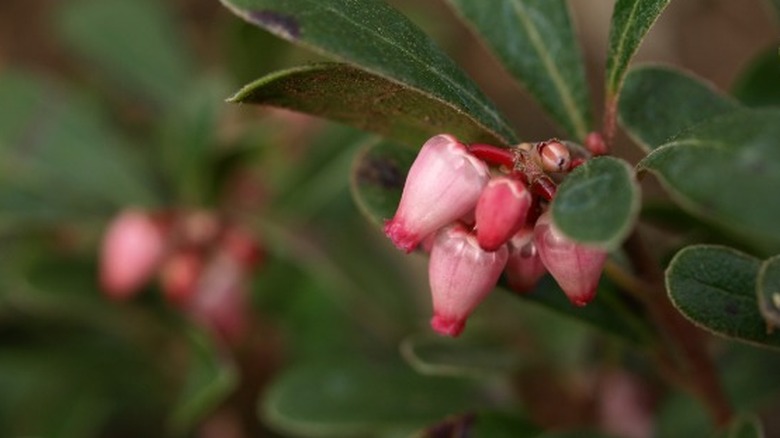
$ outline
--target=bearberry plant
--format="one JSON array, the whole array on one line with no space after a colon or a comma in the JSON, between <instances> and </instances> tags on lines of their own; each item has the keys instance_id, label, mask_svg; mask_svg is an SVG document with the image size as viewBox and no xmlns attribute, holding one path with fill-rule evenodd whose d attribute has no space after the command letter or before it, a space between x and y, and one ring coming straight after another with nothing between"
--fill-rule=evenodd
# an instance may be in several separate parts
<instances>
[{"instance_id":1,"label":"bearberry plant","mask_svg":"<svg viewBox=\"0 0 780 438\"><path fill-rule=\"evenodd\" d=\"M360 150L353 165L352 182L355 202L400 251L426 254L432 306L431 328L443 336L458 336L469 331L465 323L489 294L508 293L603 329L641 357L648 377L682 389L704 407L712 423L723 431L761 436L761 424L753 417L736 417L744 408L722 380L715 338L727 338L759 348L780 346L778 309L780 233L780 113L775 107L780 100L759 96L778 89L776 50L746 72L732 97L716 89L704 79L671 66L631 65L633 55L670 0L616 0L610 20L602 99L592 99L574 25L566 0L449 0L445 1L558 126L543 138L525 138L497 109L475 83L419 28L397 10L380 0L221 0L238 18L334 60L275 72L242 88L229 101L290 109L335 120L377 134L384 139ZM491 420L511 436L537 436L506 418L471 412L430 428L425 437L475 433ZM640 180L658 180L666 195L661 202L644 201ZM621 156L630 142L641 152L641 159L632 162ZM652 426L620 432L629 436L649 436Z\"/></svg>"}]
</instances>

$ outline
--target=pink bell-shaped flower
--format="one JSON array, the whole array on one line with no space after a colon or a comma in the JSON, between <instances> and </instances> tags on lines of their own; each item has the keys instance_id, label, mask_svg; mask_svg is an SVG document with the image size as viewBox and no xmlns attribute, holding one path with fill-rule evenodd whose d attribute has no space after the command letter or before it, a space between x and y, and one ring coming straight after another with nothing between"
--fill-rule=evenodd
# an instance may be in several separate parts
<instances>
[{"instance_id":1,"label":"pink bell-shaped flower","mask_svg":"<svg viewBox=\"0 0 780 438\"><path fill-rule=\"evenodd\" d=\"M540 257L533 240L533 231L530 229L524 229L516 233L509 242L509 255L505 271L506 276L509 284L512 289L520 293L531 292L541 278L547 271Z\"/></svg>"},{"instance_id":2,"label":"pink bell-shaped flower","mask_svg":"<svg viewBox=\"0 0 780 438\"><path fill-rule=\"evenodd\" d=\"M486 164L469 153L465 146L449 135L438 135L428 140L422 147L408 174L398 209L392 220L386 222L384 229L385 233L399 249L410 252L427 236L435 232L440 228L457 220L474 208L482 191L490 177L489 170Z\"/></svg>"},{"instance_id":3,"label":"pink bell-shaped flower","mask_svg":"<svg viewBox=\"0 0 780 438\"><path fill-rule=\"evenodd\" d=\"M474 235L468 232L463 226L457 224L441 230L437 235L431 253L429 264L429 279L432 295L434 317L430 320L432 328L440 334L455 337L463 330L466 320L475 308L495 286L508 258L508 249L503 246L492 252L484 251L479 245Z\"/></svg>"},{"instance_id":4,"label":"pink bell-shaped flower","mask_svg":"<svg viewBox=\"0 0 780 438\"><path fill-rule=\"evenodd\" d=\"M578 306L584 306L595 297L596 291L606 258L607 253L603 250L578 244L568 239L552 224L549 212L540 216L534 228L534 243L545 266L572 303Z\"/></svg>"},{"instance_id":5,"label":"pink bell-shaped flower","mask_svg":"<svg viewBox=\"0 0 780 438\"><path fill-rule=\"evenodd\" d=\"M502 176L491 179L482 192L475 209L477 239L481 247L487 251L494 251L507 242L525 223L532 201L532 196L520 180Z\"/></svg>"},{"instance_id":6,"label":"pink bell-shaped flower","mask_svg":"<svg viewBox=\"0 0 780 438\"><path fill-rule=\"evenodd\" d=\"M149 279L157 268L164 251L164 239L160 228L149 214L138 210L126 210L113 219L103 237L100 260L100 284L108 296L115 299L125 299L130 297L140 289Z\"/></svg>"}]
</instances>

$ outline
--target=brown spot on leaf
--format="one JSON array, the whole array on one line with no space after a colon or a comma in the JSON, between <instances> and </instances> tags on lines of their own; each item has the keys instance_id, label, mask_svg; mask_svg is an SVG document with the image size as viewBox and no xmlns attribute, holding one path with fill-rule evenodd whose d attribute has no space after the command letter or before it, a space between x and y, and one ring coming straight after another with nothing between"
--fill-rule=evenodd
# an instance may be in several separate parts
<instances>
[{"instance_id":1,"label":"brown spot on leaf","mask_svg":"<svg viewBox=\"0 0 780 438\"><path fill-rule=\"evenodd\" d=\"M268 10L259 10L257 11L251 11L248 15L248 20L266 29L275 34L287 39L297 39L300 35L300 25L295 17L277 12Z\"/></svg>"},{"instance_id":2,"label":"brown spot on leaf","mask_svg":"<svg viewBox=\"0 0 780 438\"><path fill-rule=\"evenodd\" d=\"M739 308L739 306L735 303L729 303L725 305L724 309L727 314L731 316L736 316L740 313Z\"/></svg>"},{"instance_id":3,"label":"brown spot on leaf","mask_svg":"<svg viewBox=\"0 0 780 438\"><path fill-rule=\"evenodd\" d=\"M367 184L379 186L386 190L401 189L404 183L404 177L396 162L385 158L373 156L369 154L361 161L357 169L357 181L361 184Z\"/></svg>"}]
</instances>

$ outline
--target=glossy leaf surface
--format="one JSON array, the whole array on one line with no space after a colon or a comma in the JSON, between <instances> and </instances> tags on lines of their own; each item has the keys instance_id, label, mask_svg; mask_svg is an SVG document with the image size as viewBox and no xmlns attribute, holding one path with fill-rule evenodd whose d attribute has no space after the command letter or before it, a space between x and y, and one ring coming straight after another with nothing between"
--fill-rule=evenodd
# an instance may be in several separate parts
<instances>
[{"instance_id":1,"label":"glossy leaf surface","mask_svg":"<svg viewBox=\"0 0 780 438\"><path fill-rule=\"evenodd\" d=\"M553 221L562 232L574 240L611 250L617 248L632 229L638 215L640 204L640 191L634 175L634 169L623 160L611 157L596 157L573 170L560 186L551 206Z\"/></svg>"},{"instance_id":2,"label":"glossy leaf surface","mask_svg":"<svg viewBox=\"0 0 780 438\"><path fill-rule=\"evenodd\" d=\"M421 376L403 364L385 364L381 365L357 362L340 362L312 364L290 368L274 382L268 390L262 407L264 416L273 425L289 433L308 436L363 436L383 430L423 425L473 407L476 389L473 383L462 379L440 378Z\"/></svg>"},{"instance_id":3,"label":"glossy leaf surface","mask_svg":"<svg viewBox=\"0 0 780 438\"><path fill-rule=\"evenodd\" d=\"M419 146L430 137L442 133L450 133L463 141L496 143L500 140L486 132L475 120L455 107L419 90L348 65L332 63L306 66L276 72L247 85L229 100L233 102L267 105L293 110L338 121L357 128L377 133L387 138L402 142L412 146Z\"/></svg>"},{"instance_id":4,"label":"glossy leaf surface","mask_svg":"<svg viewBox=\"0 0 780 438\"><path fill-rule=\"evenodd\" d=\"M756 300L756 280L760 266L760 261L752 257L727 247L699 245L685 248L674 257L666 272L666 283L669 295L673 303L681 313L695 324L718 335L753 344L780 348L780 333L768 334L766 324L759 312Z\"/></svg>"},{"instance_id":5,"label":"glossy leaf surface","mask_svg":"<svg viewBox=\"0 0 780 438\"><path fill-rule=\"evenodd\" d=\"M606 88L607 96L618 96L628 66L631 59L636 52L647 33L671 0L617 0L614 7L609 36L609 45L607 58L606 79Z\"/></svg>"},{"instance_id":6,"label":"glossy leaf surface","mask_svg":"<svg viewBox=\"0 0 780 438\"><path fill-rule=\"evenodd\" d=\"M639 163L638 168L652 171L680 206L702 219L749 239L753 244L767 251L772 251L780 246L780 229L777 225L780 209L776 189L780 184L780 110L742 110L700 124L678 136L675 140L655 150Z\"/></svg>"},{"instance_id":7,"label":"glossy leaf surface","mask_svg":"<svg viewBox=\"0 0 780 438\"><path fill-rule=\"evenodd\" d=\"M377 75L430 95L469 115L487 131L508 144L515 142L513 131L477 87L423 32L396 10L379 0L292 0L283 2L271 0L221 0L223 4L243 19L280 37Z\"/></svg>"},{"instance_id":8,"label":"glossy leaf surface","mask_svg":"<svg viewBox=\"0 0 780 438\"><path fill-rule=\"evenodd\" d=\"M564 129L568 135L582 141L591 129L591 109L582 57L576 39L566 0L503 0L493 1L449 0L459 14L485 42L490 49L514 77L521 82Z\"/></svg>"},{"instance_id":9,"label":"glossy leaf surface","mask_svg":"<svg viewBox=\"0 0 780 438\"><path fill-rule=\"evenodd\" d=\"M644 66L630 70L627 76L620 97L618 109L621 124L636 142L647 151L653 150L671 139L676 135L700 122L734 111L740 107L737 101L721 93L704 80L678 70L667 67L651 66Z\"/></svg>"}]
</instances>

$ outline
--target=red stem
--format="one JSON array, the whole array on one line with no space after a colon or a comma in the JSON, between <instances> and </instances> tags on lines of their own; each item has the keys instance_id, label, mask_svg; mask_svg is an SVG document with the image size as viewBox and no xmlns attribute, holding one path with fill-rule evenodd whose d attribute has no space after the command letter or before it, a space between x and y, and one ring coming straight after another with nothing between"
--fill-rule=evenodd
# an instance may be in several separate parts
<instances>
[{"instance_id":1,"label":"red stem","mask_svg":"<svg viewBox=\"0 0 780 438\"><path fill-rule=\"evenodd\" d=\"M484 144L473 144L467 147L471 153L478 158L490 164L502 166L505 166L511 169L514 168L515 162L515 155L511 150L490 145Z\"/></svg>"}]
</instances>

